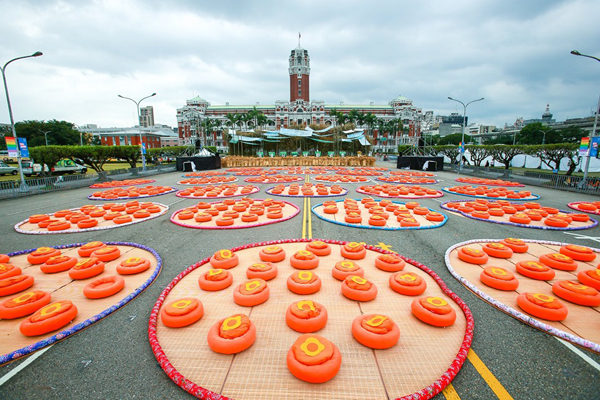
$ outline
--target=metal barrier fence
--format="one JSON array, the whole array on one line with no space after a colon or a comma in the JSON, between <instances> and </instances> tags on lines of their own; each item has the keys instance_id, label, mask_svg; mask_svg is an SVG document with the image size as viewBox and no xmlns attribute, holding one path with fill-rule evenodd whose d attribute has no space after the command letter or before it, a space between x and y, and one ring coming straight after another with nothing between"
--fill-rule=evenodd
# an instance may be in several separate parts
<instances>
[{"instance_id":1,"label":"metal barrier fence","mask_svg":"<svg viewBox=\"0 0 600 400\"><path fill-rule=\"evenodd\" d=\"M588 177L584 183L583 178L579 176L571 176L548 173L542 173L526 171L522 174L517 174L510 170L503 170L494 168L476 167L469 165L462 165L461 174L491 179L499 179L515 181L524 184L550 188L587 194L591 194L600 195L600 178ZM453 164L445 164L444 169L458 172L458 166Z\"/></svg>"},{"instance_id":2,"label":"metal barrier fence","mask_svg":"<svg viewBox=\"0 0 600 400\"><path fill-rule=\"evenodd\" d=\"M168 165L147 166L146 172L142 172L142 168L122 169L107 171L102 172L98 174L81 174L65 175L28 179L25 182L25 186L21 186L20 180L10 181L4 181L0 182L0 199L11 198L78 188L89 186L95 183L114 179L131 179L140 176L145 176L175 171L175 164L166 164Z\"/></svg>"}]
</instances>

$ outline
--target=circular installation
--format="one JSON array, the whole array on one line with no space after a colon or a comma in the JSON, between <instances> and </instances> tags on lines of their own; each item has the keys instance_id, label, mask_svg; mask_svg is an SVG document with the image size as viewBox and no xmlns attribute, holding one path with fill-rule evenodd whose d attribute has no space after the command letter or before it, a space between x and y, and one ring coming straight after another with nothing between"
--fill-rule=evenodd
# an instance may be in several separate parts
<instances>
[{"instance_id":1,"label":"circular installation","mask_svg":"<svg viewBox=\"0 0 600 400\"><path fill-rule=\"evenodd\" d=\"M361 169L356 168L352 170L340 170L336 173L340 175L351 176L376 177L385 174L382 172L377 170Z\"/></svg>"},{"instance_id":2,"label":"circular installation","mask_svg":"<svg viewBox=\"0 0 600 400\"><path fill-rule=\"evenodd\" d=\"M289 167L282 172L284 172L291 175L314 174L323 174L328 172L328 170L323 167L319 167L313 166L315 167L308 167L304 168L300 167Z\"/></svg>"},{"instance_id":3,"label":"circular installation","mask_svg":"<svg viewBox=\"0 0 600 400\"><path fill-rule=\"evenodd\" d=\"M577 245L555 242L524 239L508 238L501 240L485 239L473 240L459 243L449 248L444 255L447 267L454 277L483 300L509 315L531 326L600 354L600 331L595 328L600 322L600 316L596 308L600 305L600 270L598 266L600 250ZM489 257L480 263L476 258L482 254Z\"/></svg>"},{"instance_id":4,"label":"circular installation","mask_svg":"<svg viewBox=\"0 0 600 400\"><path fill-rule=\"evenodd\" d=\"M302 181L305 179L304 177L292 175L261 175L256 177L252 176L245 179L244 182L253 183L265 184L280 183L286 183Z\"/></svg>"},{"instance_id":5,"label":"circular installation","mask_svg":"<svg viewBox=\"0 0 600 400\"><path fill-rule=\"evenodd\" d=\"M212 176L214 177L194 178L190 178L182 180L177 182L177 184L184 185L200 185L207 184L228 183L235 182L239 179L233 176Z\"/></svg>"},{"instance_id":6,"label":"circular installation","mask_svg":"<svg viewBox=\"0 0 600 400\"><path fill-rule=\"evenodd\" d=\"M154 202L140 202L135 199L125 203L115 203L111 202L98 205L87 205L77 208L60 210L51 214L36 214L23 221L17 223L14 227L17 232L27 234L49 234L72 233L110 229L135 224L159 217L168 211L169 207L163 204Z\"/></svg>"},{"instance_id":7,"label":"circular installation","mask_svg":"<svg viewBox=\"0 0 600 400\"><path fill-rule=\"evenodd\" d=\"M311 211L319 218L335 224L359 228L390 230L407 230L439 228L447 222L447 216L434 210L422 206L417 202L409 202L405 203L389 200L377 200L370 198L348 199L333 201L329 201L313 206Z\"/></svg>"},{"instance_id":8,"label":"circular installation","mask_svg":"<svg viewBox=\"0 0 600 400\"><path fill-rule=\"evenodd\" d=\"M517 201L525 201L536 200L540 198L540 195L533 194L529 191L516 191L501 187L474 186L467 185L463 186L446 187L442 188L443 192L478 198L483 198L493 200L497 199Z\"/></svg>"},{"instance_id":9,"label":"circular installation","mask_svg":"<svg viewBox=\"0 0 600 400\"><path fill-rule=\"evenodd\" d=\"M587 214L571 213L551 207L545 207L536 202L513 203L507 200L493 200L477 199L473 201L450 201L440 204L443 209L461 214L466 217L477 220L488 222L535 229L554 230L577 230L593 228L598 225L598 221L590 218Z\"/></svg>"},{"instance_id":10,"label":"circular installation","mask_svg":"<svg viewBox=\"0 0 600 400\"><path fill-rule=\"evenodd\" d=\"M222 202L200 202L193 206L176 211L170 219L174 224L188 228L201 229L236 229L257 227L285 221L295 217L300 211L299 207L289 202L270 199L258 199L244 198L240 200L227 199Z\"/></svg>"},{"instance_id":11,"label":"circular installation","mask_svg":"<svg viewBox=\"0 0 600 400\"><path fill-rule=\"evenodd\" d=\"M161 270L162 260L155 250L139 244L126 242L89 242L25 250L9 253L0 265L0 285L2 289L0 300L0 330L5 339L0 344L0 365L10 362L71 336L112 313L135 298L155 280ZM84 294L90 289L100 295L93 299ZM1 271L16 271L15 275L5 278Z\"/></svg>"},{"instance_id":12,"label":"circular installation","mask_svg":"<svg viewBox=\"0 0 600 400\"><path fill-rule=\"evenodd\" d=\"M214 185L200 186L183 189L176 193L177 197L197 199L200 198L221 198L243 196L259 192L260 190L257 186L249 185L242 186L235 184L225 184L221 185Z\"/></svg>"},{"instance_id":13,"label":"circular installation","mask_svg":"<svg viewBox=\"0 0 600 400\"><path fill-rule=\"evenodd\" d=\"M131 179L127 180L116 180L99 183L94 184L89 187L91 188L111 188L125 186L145 185L156 182L155 180L145 179Z\"/></svg>"},{"instance_id":14,"label":"circular installation","mask_svg":"<svg viewBox=\"0 0 600 400\"><path fill-rule=\"evenodd\" d=\"M438 190L422 187L417 185L413 186L397 185L384 184L382 185L377 185L361 186L356 189L358 193L386 198L400 198L409 199L432 198L438 198L443 196L442 192Z\"/></svg>"},{"instance_id":15,"label":"circular installation","mask_svg":"<svg viewBox=\"0 0 600 400\"><path fill-rule=\"evenodd\" d=\"M211 177L216 176L227 175L227 171L204 171L200 172L193 172L182 175L184 177L193 177L200 178Z\"/></svg>"},{"instance_id":16,"label":"circular installation","mask_svg":"<svg viewBox=\"0 0 600 400\"><path fill-rule=\"evenodd\" d=\"M244 245L230 250L224 250L187 268L169 284L159 297L152 311L149 322L149 340L156 359L173 382L197 398L297 398L299 393L306 399L356 397L356 377L368 377L370 383L361 388L361 395L367 398L407 397L431 398L447 386L463 365L470 347L474 326L472 315L464 303L432 270L417 262L368 245L326 240L293 239ZM233 277L233 284L223 290L205 292L199 286L199 278L220 273L212 263L215 258L231 259L235 256L238 263L224 271ZM183 314L186 307L191 308L191 298L201 301L205 313L199 320L181 328L171 328L163 318L163 311ZM263 256L281 254L277 261L269 261L279 269L276 277L268 281L247 278L246 271L251 265L265 263ZM331 248L329 255L318 256L318 267L308 270L298 270L287 261L310 252L307 248ZM378 288L375 298L369 301L353 300L341 294L347 279L357 292L367 285ZM331 272L341 263L358 264L365 270L364 281L353 275L342 282L334 277ZM391 281L413 285L417 278L428 287L425 295L409 296L395 291L390 285ZM323 283L313 294L295 294L286 282L293 276L297 285L307 286L316 275ZM379 269L375 262L384 255L400 259L404 264L400 271L390 272ZM359 247L364 258L352 261L342 254ZM454 314L455 320L443 329L434 323L451 318L436 315ZM414 313L411 306L415 301L425 310ZM211 374L197 367L198 363L211 366ZM254 306L237 304L241 300L251 302L258 295ZM417 373L420 379L404 379ZM406 343L422 343L415 347ZM257 385L248 385L249 378ZM325 381L327 385L314 385Z\"/></svg>"},{"instance_id":17,"label":"circular installation","mask_svg":"<svg viewBox=\"0 0 600 400\"><path fill-rule=\"evenodd\" d=\"M271 195L291 197L322 197L343 196L347 194L348 190L337 185L333 185L331 186L318 183L314 185L310 183L305 183L301 186L298 184L285 185L281 184L266 190L266 193Z\"/></svg>"},{"instance_id":18,"label":"circular installation","mask_svg":"<svg viewBox=\"0 0 600 400\"><path fill-rule=\"evenodd\" d=\"M435 184L439 182L438 180L426 177L417 177L398 175L379 177L375 180L379 181L391 183L408 184L416 184L420 185L425 184Z\"/></svg>"},{"instance_id":19,"label":"circular installation","mask_svg":"<svg viewBox=\"0 0 600 400\"><path fill-rule=\"evenodd\" d=\"M331 175L319 175L313 178L316 182L340 183L363 183L370 182L371 179L361 176L341 175L337 174Z\"/></svg>"},{"instance_id":20,"label":"circular installation","mask_svg":"<svg viewBox=\"0 0 600 400\"><path fill-rule=\"evenodd\" d=\"M118 200L142 198L153 197L168 194L177 191L177 189L169 186L149 186L141 187L131 186L124 188L120 187L94 193L88 196L88 199L93 200Z\"/></svg>"},{"instance_id":21,"label":"circular installation","mask_svg":"<svg viewBox=\"0 0 600 400\"><path fill-rule=\"evenodd\" d=\"M587 213L595 214L596 215L600 215L600 201L596 201L592 202L574 202L568 203L568 207L575 210Z\"/></svg>"},{"instance_id":22,"label":"circular installation","mask_svg":"<svg viewBox=\"0 0 600 400\"><path fill-rule=\"evenodd\" d=\"M459 177L454 180L458 182L472 184L477 185L496 186L519 187L524 187L525 185L518 182L501 180L499 179L488 179L484 178L464 177Z\"/></svg>"},{"instance_id":23,"label":"circular installation","mask_svg":"<svg viewBox=\"0 0 600 400\"><path fill-rule=\"evenodd\" d=\"M237 176L250 176L269 175L278 174L284 168L272 168L264 169L261 167L245 167L241 168L231 168L226 171L232 173Z\"/></svg>"},{"instance_id":24,"label":"circular installation","mask_svg":"<svg viewBox=\"0 0 600 400\"><path fill-rule=\"evenodd\" d=\"M427 172L421 171L406 171L402 170L400 171L392 171L391 170L390 175L396 175L414 177L432 177L436 176L435 174Z\"/></svg>"}]
</instances>

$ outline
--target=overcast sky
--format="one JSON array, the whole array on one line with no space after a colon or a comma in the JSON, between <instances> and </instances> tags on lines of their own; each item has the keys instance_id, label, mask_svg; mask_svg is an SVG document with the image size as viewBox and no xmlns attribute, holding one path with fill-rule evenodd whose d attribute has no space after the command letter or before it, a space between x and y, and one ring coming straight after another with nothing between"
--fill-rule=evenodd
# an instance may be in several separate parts
<instances>
[{"instance_id":1,"label":"overcast sky","mask_svg":"<svg viewBox=\"0 0 600 400\"><path fill-rule=\"evenodd\" d=\"M446 99L450 96L466 102L482 97L486 100L468 106L469 121L503 126L519 117L540 118L548 102L556 120L590 116L600 93L600 62L568 54L572 49L600 58L600 1L501 0L407 1L226 1L29 1L0 0L0 66L12 58L42 51L44 56L11 62L6 71L15 121L61 119L78 124L96 124L102 127L131 126L137 122L135 104L117 97L118 93L138 100L156 91L156 96L141 103L154 106L156 122L176 127L176 110L196 95L216 104L273 104L277 100L289 100L288 56L298 43L298 31L302 34L301 43L311 57L310 98L332 104L343 102L353 104L385 104L399 95L412 99L416 106L443 115L463 110L461 105ZM0 123L10 123L4 95L0 99Z\"/></svg>"}]
</instances>

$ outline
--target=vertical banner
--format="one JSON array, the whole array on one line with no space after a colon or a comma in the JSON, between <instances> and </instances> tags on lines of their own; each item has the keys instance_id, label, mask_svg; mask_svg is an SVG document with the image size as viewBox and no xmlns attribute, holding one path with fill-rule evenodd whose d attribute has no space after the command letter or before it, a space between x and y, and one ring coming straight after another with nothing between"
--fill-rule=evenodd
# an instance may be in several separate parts
<instances>
[{"instance_id":1,"label":"vertical banner","mask_svg":"<svg viewBox=\"0 0 600 400\"><path fill-rule=\"evenodd\" d=\"M146 145L143 141L141 145L142 147L142 154L145 155L146 155Z\"/></svg>"},{"instance_id":2,"label":"vertical banner","mask_svg":"<svg viewBox=\"0 0 600 400\"><path fill-rule=\"evenodd\" d=\"M20 148L21 157L25 157L29 158L29 154L28 149L27 142L26 138L17 138L18 142L19 150Z\"/></svg>"},{"instance_id":3,"label":"vertical banner","mask_svg":"<svg viewBox=\"0 0 600 400\"><path fill-rule=\"evenodd\" d=\"M580 156L584 156L588 155L590 141L590 137L583 137L582 136L579 150L579 154Z\"/></svg>"},{"instance_id":4,"label":"vertical banner","mask_svg":"<svg viewBox=\"0 0 600 400\"><path fill-rule=\"evenodd\" d=\"M598 136L594 136L596 137L591 137L591 142L590 157L598 157L598 148L600 144L600 137Z\"/></svg>"},{"instance_id":5,"label":"vertical banner","mask_svg":"<svg viewBox=\"0 0 600 400\"><path fill-rule=\"evenodd\" d=\"M459 151L460 153L464 153L465 149L462 141L460 142L459 143Z\"/></svg>"},{"instance_id":6,"label":"vertical banner","mask_svg":"<svg viewBox=\"0 0 600 400\"><path fill-rule=\"evenodd\" d=\"M6 144L7 146L8 156L11 157L16 157L18 156L17 151L17 146L16 141L14 137L5 137Z\"/></svg>"}]
</instances>

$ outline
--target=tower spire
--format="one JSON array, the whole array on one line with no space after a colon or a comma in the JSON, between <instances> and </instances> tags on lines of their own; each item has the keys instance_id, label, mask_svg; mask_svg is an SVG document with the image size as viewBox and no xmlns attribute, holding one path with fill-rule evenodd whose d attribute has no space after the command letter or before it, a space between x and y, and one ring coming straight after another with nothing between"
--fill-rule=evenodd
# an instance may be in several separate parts
<instances>
[{"instance_id":1,"label":"tower spire","mask_svg":"<svg viewBox=\"0 0 600 400\"><path fill-rule=\"evenodd\" d=\"M301 34L299 31L298 46L298 47L302 47L300 45Z\"/></svg>"}]
</instances>

